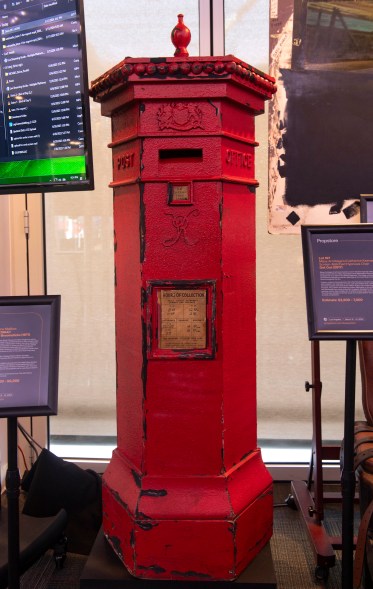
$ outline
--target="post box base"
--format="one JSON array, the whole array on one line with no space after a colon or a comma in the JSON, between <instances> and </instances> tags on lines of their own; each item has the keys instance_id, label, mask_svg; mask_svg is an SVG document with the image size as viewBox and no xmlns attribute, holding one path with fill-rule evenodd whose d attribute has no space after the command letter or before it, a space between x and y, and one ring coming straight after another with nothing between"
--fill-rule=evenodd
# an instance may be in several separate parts
<instances>
[{"instance_id":1,"label":"post box base","mask_svg":"<svg viewBox=\"0 0 373 589\"><path fill-rule=\"evenodd\" d=\"M260 451L256 450L231 472L221 476L181 477L177 478L138 476L117 449L105 474L103 489L104 516L103 521L103 533L132 576L147 579L156 579L202 581L223 580L230 581L236 579L267 543L272 534L273 512L272 481L261 459Z\"/></svg>"},{"instance_id":2,"label":"post box base","mask_svg":"<svg viewBox=\"0 0 373 589\"><path fill-rule=\"evenodd\" d=\"M124 587L136 589L170 589L170 582L163 580L141 580L131 576L116 556L107 542L101 529L100 530L87 561L80 578L80 589L120 589ZM233 583L239 585L239 589L277 589L277 583L270 543L267 544L262 551ZM214 589L232 589L232 582L220 581L214 583ZM196 589L207 589L211 587L208 581L194 582ZM185 582L181 581L180 589L185 588ZM177 581L171 584L177 589Z\"/></svg>"}]
</instances>

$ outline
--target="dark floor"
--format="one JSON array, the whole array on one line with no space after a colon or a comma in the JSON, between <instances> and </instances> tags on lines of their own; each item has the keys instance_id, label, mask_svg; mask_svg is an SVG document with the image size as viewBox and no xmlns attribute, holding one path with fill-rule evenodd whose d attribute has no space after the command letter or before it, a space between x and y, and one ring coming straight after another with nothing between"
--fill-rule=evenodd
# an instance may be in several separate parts
<instances>
[{"instance_id":1,"label":"dark floor","mask_svg":"<svg viewBox=\"0 0 373 589\"><path fill-rule=\"evenodd\" d=\"M327 569L328 579L326 583L324 578L317 578L317 562L306 527L300 513L296 508L292 500L287 501L291 491L290 483L276 483L274 487L274 523L273 536L270 542L270 555L272 559L278 589L306 589L326 587L330 589L341 589L341 556L340 551L335 551L335 565ZM63 568L57 570L52 550L49 550L34 564L23 575L21 579L21 589L80 589L80 580L88 558L86 554L68 552ZM323 527L330 536L339 536L341 532L341 502L325 503L325 517L323 523ZM355 519L355 526L359 524L358 507L357 505ZM79 538L75 538L74 546L79 545ZM4 526L0 526L0 531L4 534ZM338 491L340 486L335 486Z\"/></svg>"},{"instance_id":2,"label":"dark floor","mask_svg":"<svg viewBox=\"0 0 373 589\"><path fill-rule=\"evenodd\" d=\"M270 546L277 585L277 589L306 589L326 587L330 589L341 589L341 565L340 552L336 551L336 565L328 569L328 579L326 584L324 579L316 577L316 561L304 523L299 512L290 501L290 507L286 500L290 493L290 483L276 483L274 491L274 531ZM50 551L38 561L22 578L21 589L80 589L80 578L87 560L87 556L69 553L64 566L62 570L56 570L53 559L53 555ZM325 506L325 512L324 527L331 536L339 536L341 529L341 504L337 502Z\"/></svg>"}]
</instances>

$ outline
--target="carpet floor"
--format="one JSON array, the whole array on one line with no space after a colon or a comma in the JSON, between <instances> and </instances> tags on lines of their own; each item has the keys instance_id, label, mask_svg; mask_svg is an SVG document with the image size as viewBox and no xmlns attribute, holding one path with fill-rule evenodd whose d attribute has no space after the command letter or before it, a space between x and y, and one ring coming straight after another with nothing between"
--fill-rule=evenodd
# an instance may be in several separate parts
<instances>
[{"instance_id":1,"label":"carpet floor","mask_svg":"<svg viewBox=\"0 0 373 589\"><path fill-rule=\"evenodd\" d=\"M327 582L315 578L315 558L309 542L308 534L298 511L289 507L284 503L290 491L290 485L285 483L275 484L274 532L271 541L271 550L277 582L277 589L312 589L324 587L331 589L341 589L341 568L340 553L336 552L336 565L329 569L329 577ZM54 563L53 554L48 552L21 577L21 589L79 589L79 580L86 562L87 556L68 553L63 569L57 570ZM341 511L340 504L333 504L326 507L324 524L328 533L334 536L340 534L341 526Z\"/></svg>"}]
</instances>

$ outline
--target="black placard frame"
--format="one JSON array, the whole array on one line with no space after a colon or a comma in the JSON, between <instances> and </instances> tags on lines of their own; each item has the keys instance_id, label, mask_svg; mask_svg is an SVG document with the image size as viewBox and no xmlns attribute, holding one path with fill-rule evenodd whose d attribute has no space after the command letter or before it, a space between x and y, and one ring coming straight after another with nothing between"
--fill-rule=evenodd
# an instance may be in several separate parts
<instances>
[{"instance_id":1,"label":"black placard frame","mask_svg":"<svg viewBox=\"0 0 373 589\"><path fill-rule=\"evenodd\" d=\"M354 236L361 241L365 234L369 236L367 249L363 248L359 251L361 262L373 270L373 224L367 223L362 224L329 226L325 225L311 226L302 226L302 241L306 300L308 324L308 334L310 340L340 340L373 339L373 317L369 318L366 322L362 321L358 329L355 322L348 325L341 313L341 324L345 323L344 327L338 327L321 329L319 323L320 312L325 306L322 300L319 272L320 274L318 254L314 245L315 237L328 241L332 245L335 240L343 241L346 237L346 244L345 249L341 248L341 253L348 253L348 241L353 240ZM344 312L344 300L342 296L340 300L336 301L333 308L334 314L338 311ZM328 247L326 243L325 254L328 255ZM373 293L370 297L373 305ZM350 297L346 296L346 305Z\"/></svg>"},{"instance_id":2,"label":"black placard frame","mask_svg":"<svg viewBox=\"0 0 373 589\"><path fill-rule=\"evenodd\" d=\"M32 314L33 310L42 309L43 315L47 320L47 328L43 326L42 331L47 353L40 360L40 373L43 367L44 376L40 377L41 397L46 401L40 404L37 399L37 395L32 392L31 397L31 403L29 392L25 395L29 403L23 405L15 404L11 399L3 401L0 406L0 417L42 416L57 415L58 395L59 351L60 335L60 317L61 299L60 295L46 295L44 296L12 296L0 297L0 310L9 309L12 315ZM24 378L20 384L20 394L25 391L28 384L28 378ZM23 328L27 331L28 327L26 320ZM12 353L9 360L12 361Z\"/></svg>"},{"instance_id":3,"label":"black placard frame","mask_svg":"<svg viewBox=\"0 0 373 589\"><path fill-rule=\"evenodd\" d=\"M366 223L373 223L373 194L360 194L360 218L361 222Z\"/></svg>"}]
</instances>

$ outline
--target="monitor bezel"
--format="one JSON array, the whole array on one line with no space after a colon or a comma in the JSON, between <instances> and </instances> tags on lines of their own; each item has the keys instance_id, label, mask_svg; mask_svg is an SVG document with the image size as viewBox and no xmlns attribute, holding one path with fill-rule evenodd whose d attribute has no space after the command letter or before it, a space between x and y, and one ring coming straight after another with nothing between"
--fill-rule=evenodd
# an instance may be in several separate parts
<instances>
[{"instance_id":1,"label":"monitor bezel","mask_svg":"<svg viewBox=\"0 0 373 589\"><path fill-rule=\"evenodd\" d=\"M87 191L94 190L93 150L90 111L87 50L85 26L84 5L84 0L75 0L76 9L80 25L80 41L83 91L82 94L82 107L84 131L85 151L85 157L87 178L83 180L77 180L42 182L38 181L13 184L0 184L0 195L12 194L43 193L56 192Z\"/></svg>"}]
</instances>

